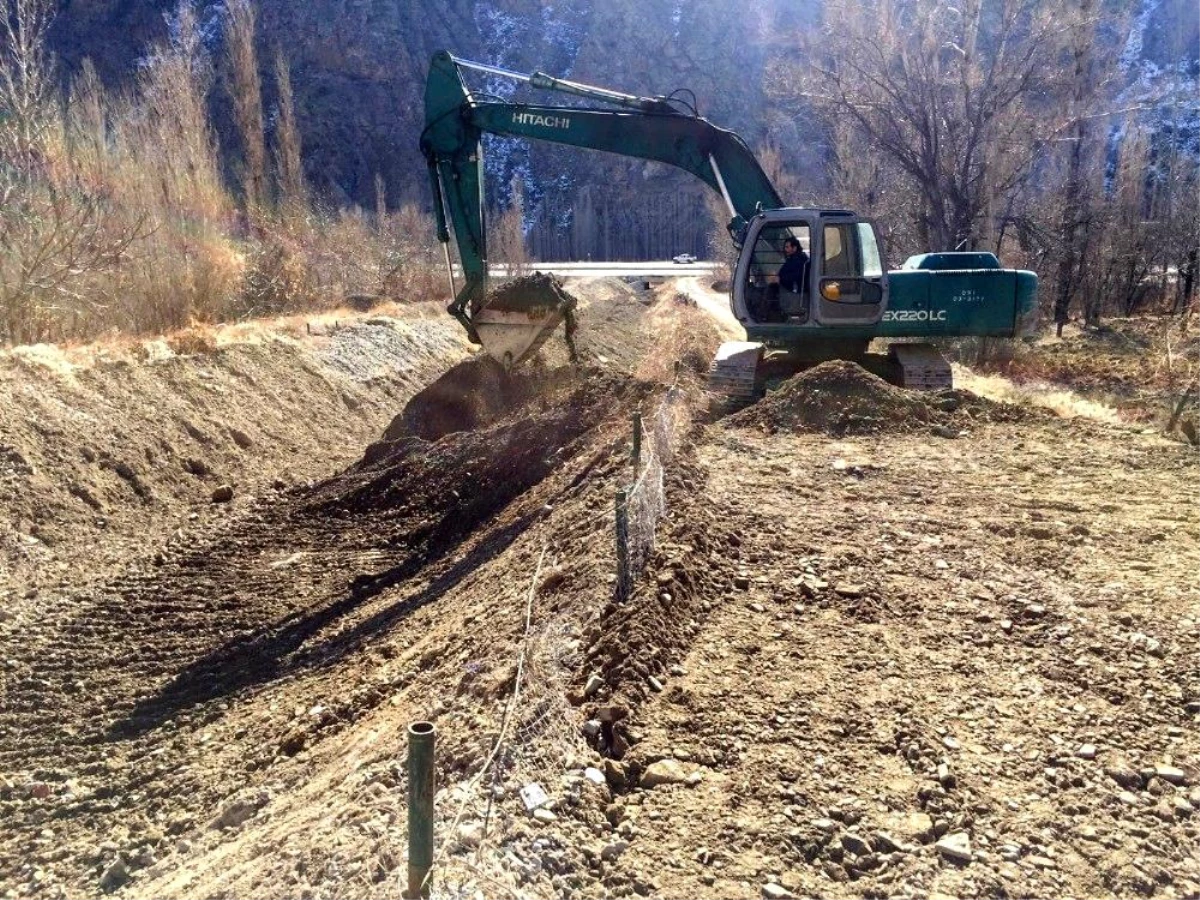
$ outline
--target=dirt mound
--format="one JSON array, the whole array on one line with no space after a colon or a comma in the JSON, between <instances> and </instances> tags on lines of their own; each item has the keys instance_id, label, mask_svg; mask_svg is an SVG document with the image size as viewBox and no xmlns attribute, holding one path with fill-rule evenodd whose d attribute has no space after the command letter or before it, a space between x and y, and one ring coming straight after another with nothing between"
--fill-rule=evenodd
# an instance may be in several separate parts
<instances>
[{"instance_id":1,"label":"dirt mound","mask_svg":"<svg viewBox=\"0 0 1200 900\"><path fill-rule=\"evenodd\" d=\"M953 389L930 393L910 391L890 384L852 362L839 360L826 362L793 377L758 403L731 416L727 421L735 427L755 427L771 432L782 430L825 433L837 436L932 429L946 437L956 437L960 427L974 424L1024 421L1046 417L1039 411L989 400L965 390Z\"/></svg>"},{"instance_id":2,"label":"dirt mound","mask_svg":"<svg viewBox=\"0 0 1200 900\"><path fill-rule=\"evenodd\" d=\"M509 371L487 354L480 354L453 367L410 400L385 431L384 440L395 441L410 437L433 441L451 433L474 430L491 424L524 405L554 384L574 379L573 371L539 365L528 365Z\"/></svg>"},{"instance_id":3,"label":"dirt mound","mask_svg":"<svg viewBox=\"0 0 1200 900\"><path fill-rule=\"evenodd\" d=\"M574 384L579 376L565 344L554 335L530 360L507 371L499 363L482 353L451 368L411 399L383 434L386 442L415 437L430 442L452 433L485 428L513 414L537 398L565 384ZM583 365L600 366L609 371L634 371L643 378L670 377L669 366L652 371L646 368L643 352L653 334L658 348L666 347L665 353L654 353L655 360L683 358L688 365L699 367L708 350L694 352L691 360L675 338L664 339L664 331L642 328L648 310L629 287L611 279L585 280L575 285L569 295L554 276L537 273L507 283L489 295L488 307L512 309L547 303L567 303L574 311L566 329L579 328L574 342ZM692 337L689 346L699 340L714 342L712 326L696 312L688 329L705 337ZM668 330L673 335L681 330L675 323Z\"/></svg>"},{"instance_id":4,"label":"dirt mound","mask_svg":"<svg viewBox=\"0 0 1200 900\"><path fill-rule=\"evenodd\" d=\"M571 380L559 389L542 393L536 409L526 408L517 416L472 430L449 433L434 444L405 435L371 445L361 462L322 487L314 497L316 504L334 514L358 514L379 509L423 510L423 517L444 512L457 531L464 530L537 481L572 453L571 443L609 416L636 403L656 390L656 385L597 370L571 374Z\"/></svg>"},{"instance_id":5,"label":"dirt mound","mask_svg":"<svg viewBox=\"0 0 1200 900\"><path fill-rule=\"evenodd\" d=\"M909 392L891 385L852 362L837 360L823 363L793 377L757 404L732 416L729 421L737 427L758 426L773 430L819 431L836 435L870 433L924 426L932 419L932 410L926 403Z\"/></svg>"}]
</instances>

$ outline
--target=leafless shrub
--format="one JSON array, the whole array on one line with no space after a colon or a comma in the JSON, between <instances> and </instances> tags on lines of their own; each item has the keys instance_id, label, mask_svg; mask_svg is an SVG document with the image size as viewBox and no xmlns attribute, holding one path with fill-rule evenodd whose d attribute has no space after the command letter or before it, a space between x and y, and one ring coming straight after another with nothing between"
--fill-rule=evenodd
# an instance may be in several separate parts
<instances>
[{"instance_id":1,"label":"leafless shrub","mask_svg":"<svg viewBox=\"0 0 1200 900\"><path fill-rule=\"evenodd\" d=\"M281 227L268 227L263 229L246 271L239 314L243 316L257 316L289 312L313 307L320 296L308 254L300 241Z\"/></svg>"}]
</instances>

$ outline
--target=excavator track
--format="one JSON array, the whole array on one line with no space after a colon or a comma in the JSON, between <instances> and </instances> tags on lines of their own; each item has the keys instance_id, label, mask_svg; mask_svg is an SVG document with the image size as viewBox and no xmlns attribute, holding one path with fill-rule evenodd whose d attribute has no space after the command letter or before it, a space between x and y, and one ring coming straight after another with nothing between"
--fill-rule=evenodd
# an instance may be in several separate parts
<instances>
[{"instance_id":1,"label":"excavator track","mask_svg":"<svg viewBox=\"0 0 1200 900\"><path fill-rule=\"evenodd\" d=\"M899 383L903 388L918 390L945 390L953 387L953 379L950 364L932 345L920 343L902 343L892 345L889 350L889 354L899 375Z\"/></svg>"},{"instance_id":2,"label":"excavator track","mask_svg":"<svg viewBox=\"0 0 1200 900\"><path fill-rule=\"evenodd\" d=\"M758 342L743 342L724 342L719 348L710 366L706 388L709 393L725 401L730 407L743 405L755 401L757 394L757 370L763 355L764 345Z\"/></svg>"}]
</instances>

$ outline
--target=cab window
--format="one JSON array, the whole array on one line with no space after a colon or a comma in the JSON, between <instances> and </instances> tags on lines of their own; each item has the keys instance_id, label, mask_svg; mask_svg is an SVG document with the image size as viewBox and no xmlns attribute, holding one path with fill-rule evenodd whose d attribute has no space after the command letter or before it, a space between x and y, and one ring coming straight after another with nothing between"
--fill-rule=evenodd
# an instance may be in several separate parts
<instances>
[{"instance_id":1,"label":"cab window","mask_svg":"<svg viewBox=\"0 0 1200 900\"><path fill-rule=\"evenodd\" d=\"M860 274L852 225L840 225L826 224L824 228L824 245L822 274L829 277L852 277Z\"/></svg>"}]
</instances>

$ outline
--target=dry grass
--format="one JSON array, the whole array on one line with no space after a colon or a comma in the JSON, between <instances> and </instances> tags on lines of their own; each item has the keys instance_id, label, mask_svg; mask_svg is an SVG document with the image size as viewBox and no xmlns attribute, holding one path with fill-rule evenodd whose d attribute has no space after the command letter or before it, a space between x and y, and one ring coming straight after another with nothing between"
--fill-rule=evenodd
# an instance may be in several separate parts
<instances>
[{"instance_id":1,"label":"dry grass","mask_svg":"<svg viewBox=\"0 0 1200 900\"><path fill-rule=\"evenodd\" d=\"M265 152L251 145L241 205L225 182L207 105L214 72L189 4L181 5L172 22L172 41L150 49L135 83L122 92L107 91L86 63L63 97L52 96L57 77L44 47L51 7L49 0L20 0L14 14L27 17L24 41L0 52L0 107L23 111L0 126L0 345L85 341L108 333L155 334L245 318L341 306L348 295L367 294L419 302L443 292L431 223L412 206L370 221L358 210L314 210L305 197L286 61L276 65L279 92L290 108L282 112L274 192L265 183ZM261 98L235 96L245 130L260 130ZM240 4L241 50L250 45L253 14ZM258 94L259 84L245 74L233 80L236 92Z\"/></svg>"}]
</instances>

